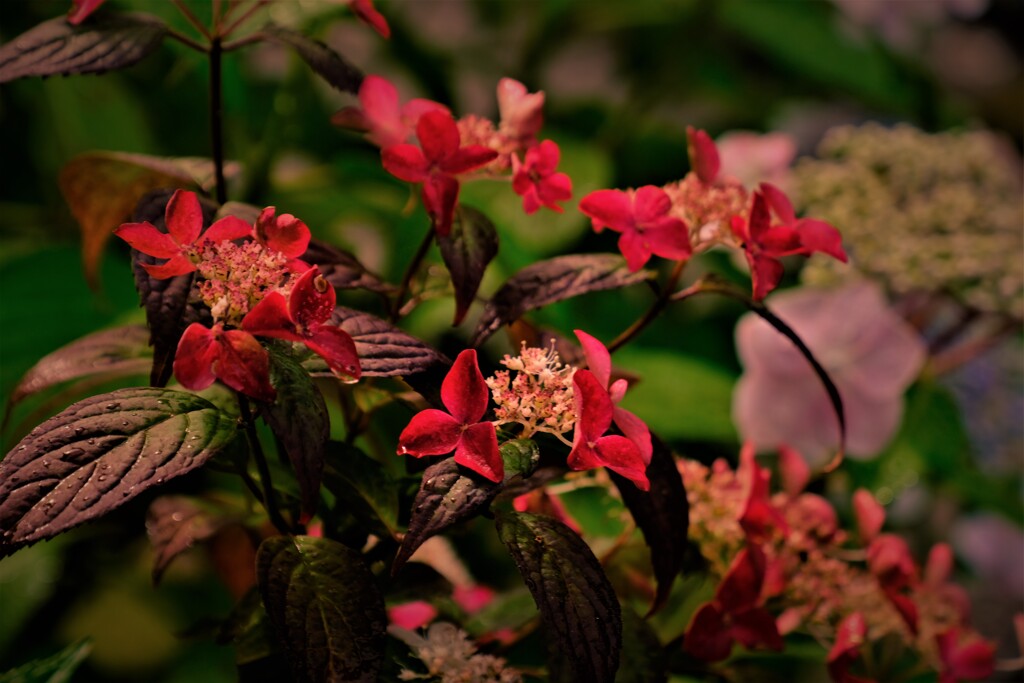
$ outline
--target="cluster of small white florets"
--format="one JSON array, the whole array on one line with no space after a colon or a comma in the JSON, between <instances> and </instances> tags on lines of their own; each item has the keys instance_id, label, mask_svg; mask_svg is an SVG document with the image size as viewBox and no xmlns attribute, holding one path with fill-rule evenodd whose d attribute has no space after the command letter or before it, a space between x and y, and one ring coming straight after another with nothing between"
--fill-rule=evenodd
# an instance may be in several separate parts
<instances>
[{"instance_id":1,"label":"cluster of small white florets","mask_svg":"<svg viewBox=\"0 0 1024 683\"><path fill-rule=\"evenodd\" d=\"M400 675L400 680L439 680L445 683L521 683L522 678L516 670L507 667L506 660L495 656L476 653L476 646L465 633L452 624L441 622L430 625L424 637L408 631L393 631L393 634L405 641L428 669L428 675L404 669Z\"/></svg>"},{"instance_id":2,"label":"cluster of small white florets","mask_svg":"<svg viewBox=\"0 0 1024 683\"><path fill-rule=\"evenodd\" d=\"M519 356L506 355L501 362L508 369L497 372L486 381L496 405L496 426L512 423L520 424L524 429L519 438L527 438L537 432L546 432L564 439L561 435L573 428L575 421L573 394L573 377L577 367L562 363L553 341L548 348L528 347L524 342Z\"/></svg>"}]
</instances>

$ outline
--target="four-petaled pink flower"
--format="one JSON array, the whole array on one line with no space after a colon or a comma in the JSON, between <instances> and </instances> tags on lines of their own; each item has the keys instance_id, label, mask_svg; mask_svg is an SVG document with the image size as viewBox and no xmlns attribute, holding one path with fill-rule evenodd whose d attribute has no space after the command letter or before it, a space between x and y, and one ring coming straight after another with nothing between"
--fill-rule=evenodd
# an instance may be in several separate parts
<instances>
[{"instance_id":1,"label":"four-petaled pink flower","mask_svg":"<svg viewBox=\"0 0 1024 683\"><path fill-rule=\"evenodd\" d=\"M939 683L956 683L960 681L975 681L988 680L994 671L995 646L979 637L970 635L957 627L952 627L936 637L942 668L940 672Z\"/></svg>"},{"instance_id":2,"label":"four-petaled pink flower","mask_svg":"<svg viewBox=\"0 0 1024 683\"><path fill-rule=\"evenodd\" d=\"M524 159L521 163L517 155L512 154L513 176L512 186L515 192L523 197L524 212L529 215L535 213L542 205L560 213L564 210L556 203L569 200L572 195L571 179L564 173L556 172L560 154L557 144L550 140L546 140L526 151Z\"/></svg>"},{"instance_id":3,"label":"four-petaled pink flower","mask_svg":"<svg viewBox=\"0 0 1024 683\"><path fill-rule=\"evenodd\" d=\"M649 260L652 254L674 260L686 259L692 254L688 228L684 221L669 214L672 207L671 198L660 188L648 185L634 191L600 190L591 193L582 199L579 206L581 212L590 217L595 231L600 232L605 226L621 234L618 243L619 249L626 259L629 269L636 272Z\"/></svg>"},{"instance_id":4,"label":"four-petaled pink flower","mask_svg":"<svg viewBox=\"0 0 1024 683\"><path fill-rule=\"evenodd\" d=\"M427 99L415 98L400 106L398 90L393 84L384 78L376 75L367 75L361 84L358 95L362 107L345 107L332 116L332 123L339 126L367 132L367 139L382 148L407 142L414 131L416 124L422 115L430 111L449 111L443 105Z\"/></svg>"},{"instance_id":5,"label":"four-petaled pink flower","mask_svg":"<svg viewBox=\"0 0 1024 683\"><path fill-rule=\"evenodd\" d=\"M625 437L634 443L642 458L645 465L650 463L653 451L651 435L648 427L641 419L631 412L617 405L624 397L629 383L623 378L611 383L611 358L607 348L599 340L585 332L578 330L573 331L580 342L588 368L601 385L607 391L613 405L612 420Z\"/></svg>"},{"instance_id":6,"label":"four-petaled pink flower","mask_svg":"<svg viewBox=\"0 0 1024 683\"><path fill-rule=\"evenodd\" d=\"M181 385L191 390L198 391L208 387L218 378L226 385L248 396L265 401L272 401L276 393L269 381L269 357L267 352L250 333L240 330L226 330L219 323L211 329L194 322L186 329L179 342L173 366L175 376Z\"/></svg>"},{"instance_id":7,"label":"four-petaled pink flower","mask_svg":"<svg viewBox=\"0 0 1024 683\"><path fill-rule=\"evenodd\" d=\"M417 134L421 147L409 144L396 144L382 149L382 162L386 170L400 179L410 182L423 184L422 195L424 205L438 235L446 236L450 231L459 191L459 182L455 176L470 171L486 164L499 156L496 151L480 145L461 146L459 131L450 113L439 111L430 111L421 116L416 127Z\"/></svg>"},{"instance_id":8,"label":"four-petaled pink flower","mask_svg":"<svg viewBox=\"0 0 1024 683\"><path fill-rule=\"evenodd\" d=\"M585 470L604 466L628 479L643 491L649 490L650 486L646 473L646 463L637 446L627 437L616 435L605 435L611 425L613 417L613 403L608 391L591 370L581 369L576 371L573 379L574 399L577 415L572 449L566 462L572 470Z\"/></svg>"},{"instance_id":9,"label":"four-petaled pink flower","mask_svg":"<svg viewBox=\"0 0 1024 683\"><path fill-rule=\"evenodd\" d=\"M398 453L418 457L440 455L455 451L455 462L476 472L491 481L500 482L504 475L504 468L497 441L495 426L491 422L482 420L488 404L489 391L477 363L476 350L468 349L460 353L442 383L441 398L449 413L436 409L426 409L415 415L399 436Z\"/></svg>"},{"instance_id":10,"label":"four-petaled pink flower","mask_svg":"<svg viewBox=\"0 0 1024 683\"><path fill-rule=\"evenodd\" d=\"M123 224L113 232L139 252L158 258L170 259L161 265L142 265L153 278L164 279L184 274L197 270L198 251L205 245L247 237L252 234L252 228L248 223L234 216L227 216L213 223L206 231L202 232L203 216L197 196L192 192L177 189L165 207L165 220L168 232L164 233L148 222Z\"/></svg>"},{"instance_id":11,"label":"four-petaled pink flower","mask_svg":"<svg viewBox=\"0 0 1024 683\"><path fill-rule=\"evenodd\" d=\"M332 286L320 273L316 266L305 272L295 283L288 298L278 291L271 292L242 319L242 329L254 335L281 339L305 344L309 349L323 357L334 374L338 376L358 380L361 374L358 358L353 340L348 334L339 328L325 324L335 309L336 295Z\"/></svg>"},{"instance_id":12,"label":"four-petaled pink flower","mask_svg":"<svg viewBox=\"0 0 1024 683\"><path fill-rule=\"evenodd\" d=\"M751 649L760 645L776 651L783 649L783 642L775 620L769 611L762 606L762 590L765 580L767 561L763 551L756 545L748 545L737 555L716 591L713 600L701 606L693 616L684 638L684 648L692 655L706 661L718 661L728 658L734 642L740 642L744 647Z\"/></svg>"},{"instance_id":13,"label":"four-petaled pink flower","mask_svg":"<svg viewBox=\"0 0 1024 683\"><path fill-rule=\"evenodd\" d=\"M497 85L497 95L500 117L500 126L502 134L520 141L533 139L539 132L543 124L542 110L545 98L544 92L529 93L525 85L511 78L502 78Z\"/></svg>"},{"instance_id":14,"label":"four-petaled pink flower","mask_svg":"<svg viewBox=\"0 0 1024 683\"><path fill-rule=\"evenodd\" d=\"M67 21L73 25L79 25L90 15L98 9L106 0L72 0L73 4L68 14Z\"/></svg>"}]
</instances>

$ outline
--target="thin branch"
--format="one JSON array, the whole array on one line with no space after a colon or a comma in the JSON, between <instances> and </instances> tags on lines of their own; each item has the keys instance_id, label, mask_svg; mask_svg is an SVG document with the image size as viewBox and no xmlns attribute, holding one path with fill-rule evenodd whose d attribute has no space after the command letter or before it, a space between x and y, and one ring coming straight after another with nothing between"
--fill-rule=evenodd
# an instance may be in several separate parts
<instances>
[{"instance_id":1,"label":"thin branch","mask_svg":"<svg viewBox=\"0 0 1024 683\"><path fill-rule=\"evenodd\" d=\"M250 408L248 398L237 391L236 395L250 448L257 465L263 490L262 501L271 522L280 533L287 535L290 531L290 527L278 509L268 464L262 446L255 428L255 421Z\"/></svg>"},{"instance_id":2,"label":"thin branch","mask_svg":"<svg viewBox=\"0 0 1024 683\"><path fill-rule=\"evenodd\" d=\"M434 239L434 231L432 226L431 226L412 259L407 267L398 290L395 295L395 299L390 316L390 322L397 322L401 314L402 306L404 299L408 292L411 281L426 255Z\"/></svg>"},{"instance_id":3,"label":"thin branch","mask_svg":"<svg viewBox=\"0 0 1024 683\"><path fill-rule=\"evenodd\" d=\"M192 12L182 0L171 0L175 6L183 15L190 24L195 28L205 37L212 40L212 36L207 28Z\"/></svg>"},{"instance_id":4,"label":"thin branch","mask_svg":"<svg viewBox=\"0 0 1024 683\"><path fill-rule=\"evenodd\" d=\"M606 346L610 353L615 351L623 346L633 339L650 324L654 321L672 299L673 291L677 285L687 261L679 259L674 267L659 295L646 313Z\"/></svg>"},{"instance_id":5,"label":"thin branch","mask_svg":"<svg viewBox=\"0 0 1024 683\"><path fill-rule=\"evenodd\" d=\"M230 35L236 30L257 11L267 4L268 4L269 0L258 0L255 4L250 7L231 24L227 28L220 32L220 37L226 37Z\"/></svg>"},{"instance_id":6,"label":"thin branch","mask_svg":"<svg viewBox=\"0 0 1024 683\"><path fill-rule=\"evenodd\" d=\"M174 30L169 28L167 33L168 37L181 43L192 49L205 54L209 51L208 47L203 45L180 33Z\"/></svg>"},{"instance_id":7,"label":"thin branch","mask_svg":"<svg viewBox=\"0 0 1024 683\"><path fill-rule=\"evenodd\" d=\"M228 52L236 50L249 45L264 41L266 38L266 34L261 31L258 31L233 41L226 42L222 44L222 52Z\"/></svg>"},{"instance_id":8,"label":"thin branch","mask_svg":"<svg viewBox=\"0 0 1024 683\"><path fill-rule=\"evenodd\" d=\"M226 183L224 173L223 113L223 103L221 65L222 49L220 37L211 40L209 53L210 65L210 116L212 153L215 171L216 197L218 203L223 204L227 201Z\"/></svg>"}]
</instances>

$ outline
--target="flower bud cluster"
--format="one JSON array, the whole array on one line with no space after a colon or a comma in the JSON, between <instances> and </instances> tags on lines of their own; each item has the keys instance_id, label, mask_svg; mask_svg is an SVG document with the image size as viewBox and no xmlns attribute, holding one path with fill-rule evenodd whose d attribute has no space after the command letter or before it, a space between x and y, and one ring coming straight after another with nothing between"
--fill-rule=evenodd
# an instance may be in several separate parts
<instances>
[{"instance_id":1,"label":"flower bud cluster","mask_svg":"<svg viewBox=\"0 0 1024 683\"><path fill-rule=\"evenodd\" d=\"M202 280L198 283L198 294L203 303L209 307L214 321L237 327L248 312L271 291L277 290L286 295L291 279L286 256L255 241L250 241L240 244L226 241L206 244L198 254L197 271Z\"/></svg>"},{"instance_id":2,"label":"flower bud cluster","mask_svg":"<svg viewBox=\"0 0 1024 683\"><path fill-rule=\"evenodd\" d=\"M431 625L423 636L404 630L392 629L392 634L406 642L427 668L429 676L406 669L399 674L400 680L438 680L444 683L474 682L479 683L518 683L523 679L516 670L508 667L505 659L491 655L477 653L476 646L464 632L451 623L441 622Z\"/></svg>"},{"instance_id":3,"label":"flower bud cluster","mask_svg":"<svg viewBox=\"0 0 1024 683\"><path fill-rule=\"evenodd\" d=\"M520 438L528 438L537 431L560 435L572 429L575 423L575 408L573 398L573 377L577 368L562 363L553 343L549 348L527 347L524 341L519 357L506 354L501 362L508 370L498 371L485 381L497 406L495 413L498 424L518 423L524 428ZM513 379L511 372L517 373Z\"/></svg>"}]
</instances>

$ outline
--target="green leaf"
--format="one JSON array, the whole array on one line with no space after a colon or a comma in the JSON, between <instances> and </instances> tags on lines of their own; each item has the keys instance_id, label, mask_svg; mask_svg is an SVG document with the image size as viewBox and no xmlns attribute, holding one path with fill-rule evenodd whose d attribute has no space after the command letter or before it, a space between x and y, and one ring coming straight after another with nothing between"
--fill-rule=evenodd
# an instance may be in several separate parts
<instances>
[{"instance_id":1,"label":"green leaf","mask_svg":"<svg viewBox=\"0 0 1024 683\"><path fill-rule=\"evenodd\" d=\"M28 396L63 382L99 374L112 378L147 373L152 363L152 352L148 345L148 331L143 325L132 325L99 331L81 338L43 357L24 375L12 394L9 404L9 408Z\"/></svg>"},{"instance_id":2,"label":"green leaf","mask_svg":"<svg viewBox=\"0 0 1024 683\"><path fill-rule=\"evenodd\" d=\"M88 656L93 647L89 640L83 640L69 646L57 653L47 658L35 660L0 675L0 683L67 683L76 669Z\"/></svg>"},{"instance_id":3,"label":"green leaf","mask_svg":"<svg viewBox=\"0 0 1024 683\"><path fill-rule=\"evenodd\" d=\"M616 683L663 683L668 680L668 664L666 653L662 648L658 637L648 622L631 609L625 608L623 612L623 647L621 663L615 679Z\"/></svg>"},{"instance_id":4,"label":"green leaf","mask_svg":"<svg viewBox=\"0 0 1024 683\"><path fill-rule=\"evenodd\" d=\"M651 429L667 440L682 439L716 441L735 443L736 437L731 418L731 401L734 378L705 361L670 352L647 349L624 348L616 354L616 362L642 378L632 385L621 403L622 407L641 416Z\"/></svg>"},{"instance_id":5,"label":"green leaf","mask_svg":"<svg viewBox=\"0 0 1024 683\"><path fill-rule=\"evenodd\" d=\"M493 223L485 214L471 207L460 205L457 209L452 227L449 235L437 237L442 257L448 269L455 292L456 309L452 326L460 325L474 299L487 266L498 252L498 236Z\"/></svg>"},{"instance_id":6,"label":"green leaf","mask_svg":"<svg viewBox=\"0 0 1024 683\"><path fill-rule=\"evenodd\" d=\"M338 499L337 509L347 511L374 533L384 537L398 538L400 533L398 518L399 501L397 484L389 475L383 465L356 449L337 442L329 442L328 447L329 456L324 474L324 484Z\"/></svg>"},{"instance_id":7,"label":"green leaf","mask_svg":"<svg viewBox=\"0 0 1024 683\"><path fill-rule=\"evenodd\" d=\"M620 288L650 279L652 272L647 270L630 272L621 256L617 254L570 254L535 263L521 270L504 284L487 303L473 336L472 345L477 346L489 337L503 325L513 322L527 312L559 301L592 292Z\"/></svg>"},{"instance_id":8,"label":"green leaf","mask_svg":"<svg viewBox=\"0 0 1024 683\"><path fill-rule=\"evenodd\" d=\"M277 392L276 399L271 403L262 404L262 415L276 436L281 442L299 485L302 512L307 517L312 517L316 512L324 466L324 453L330 430L327 408L323 397L306 370L287 352L274 345L269 348L271 381Z\"/></svg>"},{"instance_id":9,"label":"green leaf","mask_svg":"<svg viewBox=\"0 0 1024 683\"><path fill-rule=\"evenodd\" d=\"M572 680L600 683L613 681L618 668L622 642L622 622L620 608L616 595L597 559L584 541L565 525L550 517L521 513L501 513L497 517L499 535L509 550L539 609L549 637L557 647L552 652L566 657L572 672Z\"/></svg>"},{"instance_id":10,"label":"green leaf","mask_svg":"<svg viewBox=\"0 0 1024 683\"><path fill-rule=\"evenodd\" d=\"M474 475L468 474L455 463L454 458L447 458L429 467L424 471L421 486L414 499L409 527L390 571L395 576L408 559L423 542L453 525L474 517L487 507L500 490L500 485Z\"/></svg>"},{"instance_id":11,"label":"green leaf","mask_svg":"<svg viewBox=\"0 0 1024 683\"><path fill-rule=\"evenodd\" d=\"M382 663L387 620L383 600L372 575L360 553L334 541L306 536L289 537L279 536L264 540L257 553L257 573L259 586L276 638L286 649L296 680L309 683L353 681L375 682Z\"/></svg>"},{"instance_id":12,"label":"green leaf","mask_svg":"<svg viewBox=\"0 0 1024 683\"><path fill-rule=\"evenodd\" d=\"M158 17L140 13L100 14L82 25L72 26L62 15L44 22L0 46L0 84L23 77L105 72L133 65L155 50L167 33L167 26Z\"/></svg>"},{"instance_id":13,"label":"green leaf","mask_svg":"<svg viewBox=\"0 0 1024 683\"><path fill-rule=\"evenodd\" d=\"M649 613L654 613L663 607L669 595L675 578L682 569L689 553L688 533L689 517L689 507L685 488L674 458L667 445L652 433L653 454L647 472L652 488L647 492L641 491L629 480L609 470L610 475L618 488L624 502L644 536L651 553L651 562L657 584L657 592Z\"/></svg>"},{"instance_id":14,"label":"green leaf","mask_svg":"<svg viewBox=\"0 0 1024 683\"><path fill-rule=\"evenodd\" d=\"M131 388L97 396L78 402L36 428L0 461L0 554L7 554L21 546L45 539L110 512L149 488L201 466L236 436L236 421L204 399L190 393L154 388Z\"/></svg>"},{"instance_id":15,"label":"green leaf","mask_svg":"<svg viewBox=\"0 0 1024 683\"><path fill-rule=\"evenodd\" d=\"M261 32L270 41L290 47L320 76L335 88L341 91L357 94L363 75L357 68L350 64L340 55L328 46L301 33L275 24L268 24Z\"/></svg>"},{"instance_id":16,"label":"green leaf","mask_svg":"<svg viewBox=\"0 0 1024 683\"><path fill-rule=\"evenodd\" d=\"M535 470L540 458L540 453L536 442L530 439L514 439L506 442L500 446L500 451L504 464L507 479L513 476L527 477Z\"/></svg>"}]
</instances>

